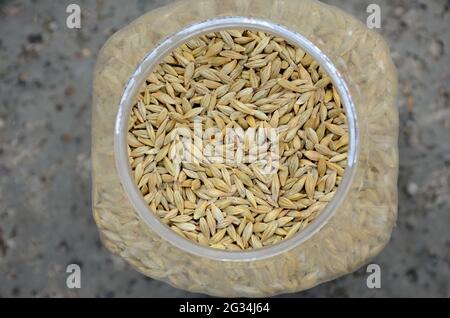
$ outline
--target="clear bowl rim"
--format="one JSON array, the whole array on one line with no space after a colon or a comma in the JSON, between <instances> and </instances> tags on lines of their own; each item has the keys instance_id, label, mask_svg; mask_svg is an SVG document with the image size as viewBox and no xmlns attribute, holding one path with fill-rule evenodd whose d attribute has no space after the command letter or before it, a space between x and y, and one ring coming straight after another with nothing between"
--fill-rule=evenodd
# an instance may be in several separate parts
<instances>
[{"instance_id":1,"label":"clear bowl rim","mask_svg":"<svg viewBox=\"0 0 450 318\"><path fill-rule=\"evenodd\" d=\"M193 24L170 36L165 38L150 51L139 64L128 81L120 101L115 123L114 134L114 153L116 166L120 181L132 205L138 214L157 235L172 245L190 254L215 260L226 261L249 261L260 260L272 257L293 249L311 238L324 227L342 204L351 186L355 174L359 150L359 130L357 124L356 109L347 84L342 75L331 61L316 45L299 33L277 23L257 18L242 16L222 16ZM129 115L135 98L146 78L165 56L176 48L190 39L204 34L234 28L258 30L282 37L291 43L302 48L316 60L327 72L340 96L347 116L349 133L349 148L345 173L334 197L316 219L294 236L276 244L261 248L238 251L221 250L200 245L182 237L161 222L158 216L150 210L133 179L127 153L127 128Z\"/></svg>"}]
</instances>

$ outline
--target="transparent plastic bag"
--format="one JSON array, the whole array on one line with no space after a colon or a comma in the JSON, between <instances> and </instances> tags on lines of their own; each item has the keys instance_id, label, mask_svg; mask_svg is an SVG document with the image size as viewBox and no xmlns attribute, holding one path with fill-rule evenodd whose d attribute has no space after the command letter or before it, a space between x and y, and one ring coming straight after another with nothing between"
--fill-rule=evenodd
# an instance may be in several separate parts
<instances>
[{"instance_id":1,"label":"transparent plastic bag","mask_svg":"<svg viewBox=\"0 0 450 318\"><path fill-rule=\"evenodd\" d=\"M93 214L105 246L147 276L165 281L176 287L190 291L220 296L264 296L304 290L356 270L380 252L388 242L397 217L398 129L398 115L395 105L397 86L397 75L384 40L353 17L334 7L310 0L228 0L185 0L148 12L111 37L100 52L95 70L94 91L94 103L92 119ZM117 153L115 142L117 115L126 87L139 86L140 82L129 82L142 62L155 47L169 37L193 25L216 18L225 16L253 18L279 25L298 33L311 42L325 54L345 82L354 105L354 114L357 125L355 139L355 163L347 191L341 194L328 219L301 240L286 240L284 247L266 252L264 247L256 254L236 252L232 257L203 250L185 248L160 235L136 210L136 199L128 195L118 171L128 168L116 163Z\"/></svg>"}]
</instances>

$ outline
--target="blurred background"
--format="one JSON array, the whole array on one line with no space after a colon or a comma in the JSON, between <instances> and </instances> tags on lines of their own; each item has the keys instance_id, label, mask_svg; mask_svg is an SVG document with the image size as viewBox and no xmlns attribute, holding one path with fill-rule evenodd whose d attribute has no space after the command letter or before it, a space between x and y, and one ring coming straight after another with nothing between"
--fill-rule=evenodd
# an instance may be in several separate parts
<instances>
[{"instance_id":1,"label":"blurred background","mask_svg":"<svg viewBox=\"0 0 450 318\"><path fill-rule=\"evenodd\" d=\"M90 146L90 119L92 74L98 50L110 35L147 11L172 1L168 0L101 1L0 1L0 297L199 297L203 295L187 293L141 275L101 246L91 213ZM340 7L365 22L368 15L366 8L371 2L381 6L381 33L389 43L400 78L398 106L400 114L400 129L399 218L390 245L371 262L381 265L381 289L366 288L366 267L354 273L304 292L285 296L292 297L450 297L450 291L450 0L421 1L385 0L329 0L324 2ZM69 3L78 3L82 10L82 29L67 29L65 22L67 17L66 8ZM67 289L65 267L72 263L80 264L82 273L81 289Z\"/></svg>"}]
</instances>

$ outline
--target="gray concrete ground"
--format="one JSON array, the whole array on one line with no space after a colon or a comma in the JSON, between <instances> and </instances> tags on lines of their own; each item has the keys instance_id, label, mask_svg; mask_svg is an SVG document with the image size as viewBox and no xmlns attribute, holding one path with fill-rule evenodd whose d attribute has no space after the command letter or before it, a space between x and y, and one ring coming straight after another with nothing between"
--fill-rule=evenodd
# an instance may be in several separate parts
<instances>
[{"instance_id":1,"label":"gray concrete ground","mask_svg":"<svg viewBox=\"0 0 450 318\"><path fill-rule=\"evenodd\" d=\"M90 203L90 119L92 71L97 52L109 35L143 13L168 1L107 1L0 1L0 297L117 297L121 296L152 297L198 297L141 275L101 247L91 214ZM286 296L293 297L436 297L450 297L450 194L450 67L450 0L429 1L377 0L352 1L330 0L328 2L344 9L365 21L367 4L376 3L382 7L382 34L389 41L400 78L400 97L398 103L401 118L400 137L399 219L390 244L374 261L382 268L382 288L377 290L367 289L365 269L302 293ZM83 10L83 26L79 32L65 28L65 7L72 2L79 3ZM70 290L65 285L65 267L71 263L79 263L82 269L82 289Z\"/></svg>"}]
</instances>

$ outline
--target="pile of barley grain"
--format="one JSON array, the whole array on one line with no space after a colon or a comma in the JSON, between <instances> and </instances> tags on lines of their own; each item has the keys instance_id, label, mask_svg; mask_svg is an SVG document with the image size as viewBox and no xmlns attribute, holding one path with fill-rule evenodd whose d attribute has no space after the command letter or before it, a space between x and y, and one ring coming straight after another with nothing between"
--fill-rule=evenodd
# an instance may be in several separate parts
<instances>
[{"instance_id":1,"label":"pile of barley grain","mask_svg":"<svg viewBox=\"0 0 450 318\"><path fill-rule=\"evenodd\" d=\"M189 41L167 56L148 78L130 115L128 138L130 164L137 184L145 200L162 221L180 235L200 244L220 249L239 250L267 246L293 236L315 219L333 197L344 173L347 164L348 138L347 119L338 95L325 71L302 49L289 44L283 39L263 32L230 30L208 34ZM277 169L270 174L264 173L259 161L234 164L207 161L174 163L171 155L181 143L170 134L177 128L184 128L193 136L194 120L200 119L204 129L215 127L223 131L229 128L256 129L277 128ZM247 154L260 145L246 142L244 150ZM193 149L198 157L206 153L206 147Z\"/></svg>"}]
</instances>

